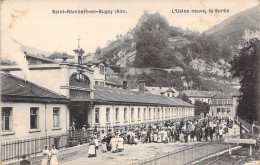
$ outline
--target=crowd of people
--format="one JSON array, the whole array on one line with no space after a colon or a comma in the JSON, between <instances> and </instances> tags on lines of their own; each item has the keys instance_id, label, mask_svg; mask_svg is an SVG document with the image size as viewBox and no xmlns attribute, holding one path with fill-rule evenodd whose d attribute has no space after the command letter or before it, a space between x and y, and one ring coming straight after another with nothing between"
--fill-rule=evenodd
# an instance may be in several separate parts
<instances>
[{"instance_id":1,"label":"crowd of people","mask_svg":"<svg viewBox=\"0 0 260 165\"><path fill-rule=\"evenodd\" d=\"M157 124L146 126L145 125L139 126L131 126L128 130L126 126L124 130L119 129L112 131L110 128L107 133L103 130L99 131L94 131L93 136L90 137L90 141L89 145L88 154L89 157L93 157L97 156L97 150L101 150L103 152L107 152L111 151L112 153L121 152L124 150L124 145L127 144L132 145L136 145L139 143L174 143L178 142L185 143L197 141L210 141L222 139L223 135L229 132L229 129L233 129L233 120L226 117L212 117L210 116L203 119L180 120L174 121L166 121L162 126ZM57 165L58 163L57 156L58 152L54 144L50 151L47 145L45 145L45 148L42 153L43 157L42 161L42 165ZM20 164L28 164L25 159ZM234 132L236 131L234 126Z\"/></svg>"},{"instance_id":2,"label":"crowd of people","mask_svg":"<svg viewBox=\"0 0 260 165\"><path fill-rule=\"evenodd\" d=\"M124 144L135 145L139 142L144 143L171 143L182 142L184 143L198 141L206 141L218 139L222 139L223 135L229 132L229 129L233 129L233 120L226 117L212 117L210 116L203 119L195 120L197 119L188 120L166 121L162 127L157 124L153 126L149 125L147 128L145 125L139 126L133 126L128 129L123 130L119 130L112 132L111 128L106 134L104 130L102 130L93 134L95 135L91 137L89 151L89 157L95 157L97 152L96 152L101 146L101 151L104 152L110 151L114 153L116 152L120 152L124 150Z\"/></svg>"}]
</instances>

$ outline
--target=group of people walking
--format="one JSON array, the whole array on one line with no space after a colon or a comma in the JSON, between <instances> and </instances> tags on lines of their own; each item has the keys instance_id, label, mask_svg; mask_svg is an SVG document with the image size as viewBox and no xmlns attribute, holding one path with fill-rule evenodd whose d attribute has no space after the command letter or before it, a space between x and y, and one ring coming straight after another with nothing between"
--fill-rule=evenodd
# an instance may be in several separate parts
<instances>
[{"instance_id":1,"label":"group of people walking","mask_svg":"<svg viewBox=\"0 0 260 165\"><path fill-rule=\"evenodd\" d=\"M119 133L111 133L111 129L107 135L105 134L104 130L102 130L99 138L98 138L96 133L95 136L94 136L90 138L89 151L88 150L89 157L95 157L97 154L97 152L96 152L99 148L100 146L102 152L106 152L110 151L113 153L120 152L124 150L124 141L123 134Z\"/></svg>"},{"instance_id":2,"label":"group of people walking","mask_svg":"<svg viewBox=\"0 0 260 165\"><path fill-rule=\"evenodd\" d=\"M182 142L184 143L198 141L207 141L217 139L222 139L223 135L229 132L227 131L233 127L233 121L226 117L214 117L210 116L203 119L198 120L194 119L185 121L183 120L173 121L169 121L165 122L162 126L157 125L151 126L131 126L128 130L111 133L113 132L109 129L107 135L103 129L100 133L96 133L91 139L89 151L89 156L96 156L96 151L100 146L102 152L112 151L113 152L118 152L124 150L124 144L138 144L138 142L147 143L169 143Z\"/></svg>"},{"instance_id":3,"label":"group of people walking","mask_svg":"<svg viewBox=\"0 0 260 165\"><path fill-rule=\"evenodd\" d=\"M53 143L51 150L49 150L47 145L44 146L45 148L42 153L43 157L42 161L42 165L58 165L58 161L57 157L58 151L56 148L56 147Z\"/></svg>"}]
</instances>

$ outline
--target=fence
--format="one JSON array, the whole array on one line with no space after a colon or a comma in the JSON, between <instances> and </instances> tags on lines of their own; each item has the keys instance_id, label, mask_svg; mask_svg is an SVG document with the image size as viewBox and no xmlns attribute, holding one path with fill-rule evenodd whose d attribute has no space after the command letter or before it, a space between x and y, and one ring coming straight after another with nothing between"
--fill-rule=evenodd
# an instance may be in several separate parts
<instances>
[{"instance_id":1,"label":"fence","mask_svg":"<svg viewBox=\"0 0 260 165\"><path fill-rule=\"evenodd\" d=\"M229 148L227 144L221 143L217 142L219 143L211 143L213 144L205 143L201 144L190 147L184 149L180 149L180 150L167 153L165 155L161 155L157 157L151 158L144 160L142 160L136 163L131 164L134 165L155 165L159 164L168 165L173 165L190 164L194 161L206 156L213 154L217 152L222 151Z\"/></svg>"},{"instance_id":2,"label":"fence","mask_svg":"<svg viewBox=\"0 0 260 165\"><path fill-rule=\"evenodd\" d=\"M50 145L55 144L58 149L64 148L67 147L67 138L68 138L66 134L62 134L64 135L54 136L50 136L35 138L20 140L16 140L14 141L1 143L1 149L0 147L1 154L1 158L3 162L15 160L21 159L22 155L26 155L29 157L33 157L39 155L43 150L45 145L52 146Z\"/></svg>"}]
</instances>

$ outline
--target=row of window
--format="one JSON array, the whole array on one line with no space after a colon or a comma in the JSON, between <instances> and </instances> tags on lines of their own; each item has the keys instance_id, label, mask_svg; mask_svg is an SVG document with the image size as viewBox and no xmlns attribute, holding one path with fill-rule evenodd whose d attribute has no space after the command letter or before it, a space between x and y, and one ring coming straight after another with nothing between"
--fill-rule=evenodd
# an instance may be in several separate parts
<instances>
[{"instance_id":1,"label":"row of window","mask_svg":"<svg viewBox=\"0 0 260 165\"><path fill-rule=\"evenodd\" d=\"M216 99L213 101L217 104L231 104L231 103L230 99Z\"/></svg>"},{"instance_id":2,"label":"row of window","mask_svg":"<svg viewBox=\"0 0 260 165\"><path fill-rule=\"evenodd\" d=\"M99 81L95 81L95 85L100 86L105 86L105 82Z\"/></svg>"},{"instance_id":3,"label":"row of window","mask_svg":"<svg viewBox=\"0 0 260 165\"><path fill-rule=\"evenodd\" d=\"M230 108L217 108L217 113L220 113L222 110L222 114L223 112L224 114L227 109L227 113L230 113Z\"/></svg>"},{"instance_id":4,"label":"row of window","mask_svg":"<svg viewBox=\"0 0 260 165\"><path fill-rule=\"evenodd\" d=\"M210 99L194 99L195 102L198 101L210 103Z\"/></svg>"},{"instance_id":5,"label":"row of window","mask_svg":"<svg viewBox=\"0 0 260 165\"><path fill-rule=\"evenodd\" d=\"M163 109L159 108L153 108L153 119L155 119L164 118L164 114L166 119L167 118L181 116L186 116L193 115L192 108L188 109L180 108L182 109L175 108L177 109L171 108L167 108ZM147 116L149 120L151 119L152 108L148 108L148 112L146 108L143 108L141 113L141 110L141 108L137 108L137 120L141 120L141 114L142 112L143 114L143 118L144 122L146 119ZM95 108L95 123L99 123L100 108L96 107L98 108ZM106 122L110 122L110 108L106 108ZM128 117L128 109L126 108L124 108L123 115L124 121L127 121ZM119 108L115 108L115 121L119 122ZM131 108L130 115L131 122L135 120L134 115L134 108ZM145 115L148 113L148 116Z\"/></svg>"},{"instance_id":6,"label":"row of window","mask_svg":"<svg viewBox=\"0 0 260 165\"><path fill-rule=\"evenodd\" d=\"M13 108L11 107L2 107L2 131L12 131L13 119ZM39 129L39 107L31 107L30 110L30 129ZM60 108L58 107L54 107L53 110L53 127L59 127L60 125Z\"/></svg>"}]
</instances>

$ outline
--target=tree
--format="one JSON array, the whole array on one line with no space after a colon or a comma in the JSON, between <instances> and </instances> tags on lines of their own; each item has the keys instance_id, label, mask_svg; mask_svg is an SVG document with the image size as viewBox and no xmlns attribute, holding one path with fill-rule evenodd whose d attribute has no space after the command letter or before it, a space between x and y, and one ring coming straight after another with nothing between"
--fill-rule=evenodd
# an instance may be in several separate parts
<instances>
[{"instance_id":1,"label":"tree","mask_svg":"<svg viewBox=\"0 0 260 165\"><path fill-rule=\"evenodd\" d=\"M98 46L97 45L96 52L94 52L98 55L100 55L102 53L102 49Z\"/></svg>"},{"instance_id":2,"label":"tree","mask_svg":"<svg viewBox=\"0 0 260 165\"><path fill-rule=\"evenodd\" d=\"M258 120L259 122L259 85L258 87L259 79L259 39L257 38L252 38L247 41L244 46L240 51L238 55L234 57L234 59L230 62L231 66L230 70L233 76L239 78L241 86L239 90L241 94L237 111L237 115L243 119L251 123Z\"/></svg>"},{"instance_id":3,"label":"tree","mask_svg":"<svg viewBox=\"0 0 260 165\"><path fill-rule=\"evenodd\" d=\"M165 52L169 48L167 44L168 40L169 29L169 25L166 19L167 18L162 17L159 13L154 13L156 14L151 14L147 15L147 19L140 24L140 27L137 28L135 34L136 48L137 52L135 60L135 65L138 67L165 67L164 63L163 63L165 58L167 58L169 51Z\"/></svg>"},{"instance_id":4,"label":"tree","mask_svg":"<svg viewBox=\"0 0 260 165\"><path fill-rule=\"evenodd\" d=\"M208 113L209 113L209 111L210 107L208 103L202 102L197 100L195 103L195 115L201 115L199 114L204 113L204 115Z\"/></svg>"},{"instance_id":5,"label":"tree","mask_svg":"<svg viewBox=\"0 0 260 165\"><path fill-rule=\"evenodd\" d=\"M190 105L192 102L189 98L185 93L181 93L181 91L177 97L183 100L184 101L189 103Z\"/></svg>"}]
</instances>

